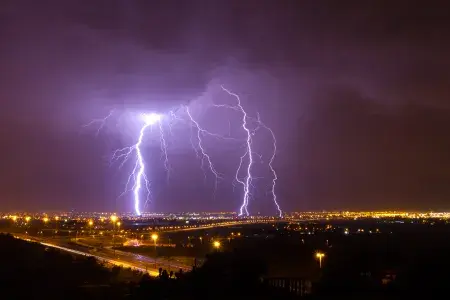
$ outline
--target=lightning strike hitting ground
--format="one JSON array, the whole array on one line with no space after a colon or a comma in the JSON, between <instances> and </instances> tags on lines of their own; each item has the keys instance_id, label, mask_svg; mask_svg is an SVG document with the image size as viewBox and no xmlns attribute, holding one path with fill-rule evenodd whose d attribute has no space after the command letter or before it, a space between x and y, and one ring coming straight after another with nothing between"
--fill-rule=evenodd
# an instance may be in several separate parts
<instances>
[{"instance_id":1,"label":"lightning strike hitting ground","mask_svg":"<svg viewBox=\"0 0 450 300\"><path fill-rule=\"evenodd\" d=\"M260 119L259 113L257 116L257 121L259 125L260 126L267 130L271 135L273 142L273 151L270 159L268 165L273 175L271 190L272 197L274 204L275 204L278 211L279 217L282 217L283 214L281 209L277 201L277 196L275 192L276 182L278 178L277 174L273 166L273 162L276 156L277 148L277 141L274 133L272 129L265 125Z\"/></svg>"},{"instance_id":2,"label":"lightning strike hitting ground","mask_svg":"<svg viewBox=\"0 0 450 300\"><path fill-rule=\"evenodd\" d=\"M205 160L210 171L215 176L214 197L219 182L224 176L216 170L210 155L205 150L204 138L208 136L221 140L232 140L244 146L245 150L239 159L239 163L235 173L235 181L243 186L243 197L238 216L249 216L248 205L252 196L251 189L256 187L252 184L260 177L255 177L252 172L256 154L256 164L259 158L262 162L262 156L254 151L252 138L261 127L271 133L273 144L273 151L268 164L273 177L270 191L280 217L282 217L282 211L279 205L275 191L278 176L273 166L277 150L277 141L274 132L260 120L259 113L256 118L249 116L243 107L239 96L222 86L222 90L236 99L236 105L220 104L213 104L214 107L230 109L242 114L241 125L246 135L246 139L238 139L231 137L231 123L229 122L229 131L227 136L212 133L201 126L197 120L193 118L188 106L181 105L176 111L170 111L166 116L171 118L168 124L168 134L173 137L172 127L175 120L187 125L191 131L190 143L197 156L201 161L201 165L206 181ZM120 160L119 170L131 158L134 162L133 168L127 179L124 190L118 198L131 191L133 192L135 214L141 215L141 197L144 187L146 194L146 204L151 198L150 182L146 174L146 166L141 147L144 143L145 133L148 128L152 129L154 125L158 124L162 159L167 173L167 181L170 176L170 167L168 157L168 146L162 122L163 116L155 113L139 115L143 124L139 131L139 135L136 144L116 150L112 155L111 164ZM86 127L96 124L100 124L96 132L96 137L114 112L110 112L104 119L96 119L85 125ZM184 109L189 119L182 118L177 114ZM240 172L245 167L245 177L240 176ZM194 138L194 129L196 133Z\"/></svg>"},{"instance_id":3,"label":"lightning strike hitting ground","mask_svg":"<svg viewBox=\"0 0 450 300\"><path fill-rule=\"evenodd\" d=\"M161 149L164 162L164 166L167 171L167 175L169 179L169 175L170 169L167 152L167 145L161 120L163 116L153 113L148 114L141 114L140 117L143 125L140 129L138 139L134 145L115 150L110 161L110 165L117 161L121 161L119 168L120 170L127 161L133 157L134 159L134 165L132 170L127 179L124 191L117 197L120 198L128 192L133 190L134 200L134 210L137 215L141 215L141 189L145 187L146 191L146 202L150 201L151 195L150 183L145 172L146 168L141 148L144 138L146 129L158 123L159 130ZM104 126L107 119L112 116L112 110L104 119L96 119L85 125L83 127L90 126L96 123L100 123L100 125L97 129L97 135Z\"/></svg>"},{"instance_id":4,"label":"lightning strike hitting ground","mask_svg":"<svg viewBox=\"0 0 450 300\"><path fill-rule=\"evenodd\" d=\"M143 182L145 185L147 196L147 201L149 201L151 196L150 183L145 172L145 165L141 149L146 129L157 123L162 128L160 115L152 113L153 114L145 114L141 115L144 124L140 130L138 140L135 145L116 150L113 155L112 161L122 160L121 167L128 160L133 153L136 154L134 166L129 176L123 193L119 197L119 198L131 190L133 190L134 200L134 207L136 215L141 215L141 204L140 195ZM129 188L130 183L133 178L133 184L132 188ZM163 136L161 139L164 140Z\"/></svg>"},{"instance_id":5,"label":"lightning strike hitting ground","mask_svg":"<svg viewBox=\"0 0 450 300\"><path fill-rule=\"evenodd\" d=\"M247 123L248 118L247 113L242 106L240 98L237 94L233 93L221 85L222 90L229 94L231 96L235 97L237 101L237 106L221 105L213 105L219 107L223 107L233 109L238 111L242 113L242 127L246 133L246 143L247 149L243 156L240 157L240 162L236 174L236 181L242 184L244 189L243 201L239 211L239 216L242 216L245 211L246 216L249 216L248 207L249 198L251 197L250 187L252 184L252 180L253 180L251 171L253 163L252 135L254 133L248 128ZM239 179L238 175L245 157L248 157L248 162L246 170L246 175L244 180Z\"/></svg>"},{"instance_id":6,"label":"lightning strike hitting ground","mask_svg":"<svg viewBox=\"0 0 450 300\"><path fill-rule=\"evenodd\" d=\"M256 121L258 125L255 129L250 129L249 124L249 120L256 120L249 116L243 107L239 96L222 86L221 89L238 100L236 105L214 104L215 107L232 109L241 113L242 113L242 127L246 133L246 151L241 157L235 175L235 180L243 186L244 191L242 203L239 212L239 216L245 215L249 217L248 206L249 200L252 196L250 187L254 187L252 183L256 178L252 175L252 167L254 163L254 155L258 155L261 160L262 156L254 152L252 145L252 137L260 127L262 127L269 131L273 140L273 152L269 162L269 167L273 175L271 193L280 217L282 216L282 212L278 203L275 191L276 182L278 178L275 170L273 167L273 162L275 158L277 148L275 135L272 130L263 123L262 123L258 113ZM249 160L246 168L246 175L244 179L240 179L239 175L243 162L246 157Z\"/></svg>"},{"instance_id":7,"label":"lightning strike hitting ground","mask_svg":"<svg viewBox=\"0 0 450 300\"><path fill-rule=\"evenodd\" d=\"M139 138L135 148L136 149L137 161L134 169L132 170L134 174L138 168L138 172L135 176L135 184L133 194L134 192L134 203L135 211L137 215L141 215L140 204L140 191L142 183L141 178L145 181L145 186L147 187L149 186L149 182L146 176L145 171L145 166L140 147L142 143L145 131L146 128L153 124L147 121L147 123L141 128ZM150 191L148 188L147 192L150 193Z\"/></svg>"}]
</instances>

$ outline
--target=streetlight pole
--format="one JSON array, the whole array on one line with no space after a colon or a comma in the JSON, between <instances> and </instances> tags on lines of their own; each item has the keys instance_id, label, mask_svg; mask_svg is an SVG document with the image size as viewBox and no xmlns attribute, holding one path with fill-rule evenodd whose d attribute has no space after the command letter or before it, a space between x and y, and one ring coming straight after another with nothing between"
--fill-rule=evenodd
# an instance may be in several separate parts
<instances>
[{"instance_id":1,"label":"streetlight pole","mask_svg":"<svg viewBox=\"0 0 450 300\"><path fill-rule=\"evenodd\" d=\"M89 220L88 224L90 229L90 235L92 235L92 229L94 222L93 224L93 220Z\"/></svg>"},{"instance_id":2,"label":"streetlight pole","mask_svg":"<svg viewBox=\"0 0 450 300\"><path fill-rule=\"evenodd\" d=\"M116 223L117 225L117 226L119 233L120 233L120 228L121 222L120 221ZM114 254L115 252L115 247L114 249ZM119 235L120 238L120 234Z\"/></svg>"},{"instance_id":3,"label":"streetlight pole","mask_svg":"<svg viewBox=\"0 0 450 300\"><path fill-rule=\"evenodd\" d=\"M114 244L117 242L115 241L116 235L116 223L113 223L113 246L114 258L116 255L116 248L114 248Z\"/></svg>"},{"instance_id":4,"label":"streetlight pole","mask_svg":"<svg viewBox=\"0 0 450 300\"><path fill-rule=\"evenodd\" d=\"M325 255L324 253L318 252L316 253L316 257L319 261L319 268L322 268L322 259Z\"/></svg>"},{"instance_id":5,"label":"streetlight pole","mask_svg":"<svg viewBox=\"0 0 450 300\"><path fill-rule=\"evenodd\" d=\"M157 267L157 247L156 249L157 244L156 244L158 239L158 235L155 233L154 235L153 233L151 237L154 242L155 258L155 270Z\"/></svg>"},{"instance_id":6,"label":"streetlight pole","mask_svg":"<svg viewBox=\"0 0 450 300\"><path fill-rule=\"evenodd\" d=\"M29 225L31 218L30 216L26 216L25 219L25 220L27 227L26 233L28 236L29 227L30 229L30 223Z\"/></svg>"},{"instance_id":7,"label":"streetlight pole","mask_svg":"<svg viewBox=\"0 0 450 300\"><path fill-rule=\"evenodd\" d=\"M59 216L55 216L55 225L54 238L58 232L59 218L60 220Z\"/></svg>"},{"instance_id":8,"label":"streetlight pole","mask_svg":"<svg viewBox=\"0 0 450 300\"><path fill-rule=\"evenodd\" d=\"M113 246L113 255L115 256L116 251L115 250L115 226L116 222L118 219L119 218L115 215L112 215L110 218L113 224L113 242L112 240Z\"/></svg>"}]
</instances>

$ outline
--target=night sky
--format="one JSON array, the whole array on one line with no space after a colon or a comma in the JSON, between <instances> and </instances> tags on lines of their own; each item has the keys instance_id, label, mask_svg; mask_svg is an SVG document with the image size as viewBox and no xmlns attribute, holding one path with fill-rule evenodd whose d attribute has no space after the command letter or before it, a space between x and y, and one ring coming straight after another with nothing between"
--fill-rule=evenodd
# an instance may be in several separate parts
<instances>
[{"instance_id":1,"label":"night sky","mask_svg":"<svg viewBox=\"0 0 450 300\"><path fill-rule=\"evenodd\" d=\"M207 110L207 103L230 100L220 90L220 83L241 95L243 104L253 116L258 111L263 121L272 128L278 138L278 153L274 165L278 172L278 197L283 210L380 209L450 209L450 25L447 1L261 1L217 1L134 1L130 0L42 1L2 0L0 6L0 210L105 210L132 211L132 194L116 200L124 186L129 164L119 171L118 165L108 166L108 159L114 149L133 143L138 133L129 112L146 111L166 112L180 104L192 106L204 128L223 133L230 127L223 111ZM210 143L210 153L225 178L219 185L216 196L212 198L213 178L208 174L206 182L182 125L171 139L168 155L172 166L171 178L167 183L158 145L148 141L145 152L154 189L154 200L147 209L153 211L236 210L240 205L242 190L239 186L233 191L232 181L237 161L237 150L227 143ZM264 164L258 164L259 180L249 207L252 212L276 213L267 193L270 175ZM97 137L94 128L83 128L83 124L106 115L114 108L115 115ZM262 132L255 143L265 160L271 149L270 137ZM232 131L240 134L238 126Z\"/></svg>"}]
</instances>

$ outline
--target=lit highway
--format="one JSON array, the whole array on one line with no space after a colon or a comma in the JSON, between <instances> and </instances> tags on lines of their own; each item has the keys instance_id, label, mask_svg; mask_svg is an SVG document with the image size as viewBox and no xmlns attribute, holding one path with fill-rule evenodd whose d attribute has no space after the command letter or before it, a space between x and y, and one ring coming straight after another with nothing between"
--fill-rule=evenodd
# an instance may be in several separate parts
<instances>
[{"instance_id":1,"label":"lit highway","mask_svg":"<svg viewBox=\"0 0 450 300\"><path fill-rule=\"evenodd\" d=\"M224 227L229 227L241 225L261 224L265 224L278 223L283 222L283 220L273 219L248 219L244 220L241 220L224 222L207 224L208 225L188 226L179 226L161 227L159 232L168 233L188 231L202 230L209 229Z\"/></svg>"},{"instance_id":2,"label":"lit highway","mask_svg":"<svg viewBox=\"0 0 450 300\"><path fill-rule=\"evenodd\" d=\"M93 253L89 251L85 251L74 249L72 245L59 245L35 238L30 238L26 236L15 234L14 237L27 241L40 243L42 245L54 248L78 255L89 256L93 257L103 262L114 265L126 268L132 268L151 275L152 276L158 276L159 272L157 268L161 267L166 268L170 265L175 270L182 269L185 271L190 270L190 266L183 265L178 262L174 263L170 262L170 263L163 259L156 259L157 267L155 269L155 259L141 255L120 251L115 251L111 249L102 249Z\"/></svg>"},{"instance_id":3,"label":"lit highway","mask_svg":"<svg viewBox=\"0 0 450 300\"><path fill-rule=\"evenodd\" d=\"M129 268L136 269L144 273L148 273L152 276L158 276L158 272L157 270L147 269L140 267L135 264L130 263L123 261L111 259L103 256L93 255L93 254L80 251L71 249L66 247L63 247L48 243L42 242L38 242L41 244L48 247L52 247L58 249L68 252L73 253L78 255L89 256L93 257L101 261L114 265L126 268Z\"/></svg>"}]
</instances>

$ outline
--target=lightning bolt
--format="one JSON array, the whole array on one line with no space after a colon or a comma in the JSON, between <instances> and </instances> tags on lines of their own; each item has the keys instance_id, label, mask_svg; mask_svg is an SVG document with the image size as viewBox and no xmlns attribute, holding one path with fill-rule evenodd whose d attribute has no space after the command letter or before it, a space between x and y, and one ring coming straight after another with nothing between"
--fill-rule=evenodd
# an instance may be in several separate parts
<instances>
[{"instance_id":1,"label":"lightning bolt","mask_svg":"<svg viewBox=\"0 0 450 300\"><path fill-rule=\"evenodd\" d=\"M246 134L246 150L240 158L238 166L235 175L235 180L242 185L244 190L242 204L239 210L239 217L244 215L249 216L248 207L249 200L252 195L250 189L253 185L252 182L256 179L252 173L252 167L254 163L254 155L258 155L261 160L262 156L254 152L253 147L253 142L252 137L260 127L262 127L269 131L273 140L273 150L272 155L269 161L269 167L273 175L271 191L273 199L278 211L280 217L282 216L282 212L278 203L275 191L276 182L278 178L275 170L273 167L273 162L275 158L277 149L276 144L276 140L274 132L260 120L259 114L258 113L256 121L258 126L252 130L249 126L249 121L255 119L249 116L246 111L242 106L240 97L223 86L221 86L222 90L236 99L237 103L236 105L219 104L214 104L215 107L231 109L240 112L242 115L242 127ZM244 179L238 178L245 158L249 159L246 169L246 175Z\"/></svg>"},{"instance_id":2,"label":"lightning bolt","mask_svg":"<svg viewBox=\"0 0 450 300\"><path fill-rule=\"evenodd\" d=\"M151 125L151 123L146 123L141 129L138 141L135 148L136 150L137 160L134 168L133 173L138 169L138 172L136 176L134 189L133 194L134 192L134 202L135 212L137 215L141 215L140 206L140 197L139 192L141 188L141 177L145 181L145 185L147 188L148 195L150 194L149 183L145 173L145 166L140 147L144 136L145 129Z\"/></svg>"},{"instance_id":3,"label":"lightning bolt","mask_svg":"<svg viewBox=\"0 0 450 300\"><path fill-rule=\"evenodd\" d=\"M236 181L243 185L244 192L242 205L239 210L239 216L245 215L249 217L248 206L249 200L251 196L250 187L252 184L253 177L252 176L252 168L254 160L253 155L254 153L252 147L252 135L254 134L254 130L251 130L248 126L248 117L247 113L241 104L241 101L239 96L222 86L221 85L222 90L229 94L231 96L235 97L237 102L235 106L216 104L213 105L216 107L222 107L232 109L242 113L242 127L246 133L246 150L244 154L240 157L240 162L237 169L235 179L236 177ZM239 173L242 167L243 162L245 157L249 158L246 170L246 175L243 181L239 177Z\"/></svg>"},{"instance_id":4,"label":"lightning bolt","mask_svg":"<svg viewBox=\"0 0 450 300\"><path fill-rule=\"evenodd\" d=\"M186 105L185 109L188 116L191 122L197 130L197 134L198 148L199 148L202 155L201 162L201 167L203 171L204 169L204 161L206 160L209 166L209 168L211 172L215 177L215 185L214 194L216 190L219 180L222 179L222 175L216 170L211 160L211 158L207 153L203 145L203 141L202 136L206 135L215 136L213 137L223 138L219 135L217 135L206 130L202 128L199 124L192 116L190 112L188 107ZM194 150L198 153L196 148L194 146ZM205 180L206 178L206 173L205 175Z\"/></svg>"},{"instance_id":5,"label":"lightning bolt","mask_svg":"<svg viewBox=\"0 0 450 300\"><path fill-rule=\"evenodd\" d=\"M196 126L191 126L192 121L189 122L182 118L176 115L174 111L169 111L169 114L171 118L171 122L169 124L169 131L171 135L173 135L172 131L172 127L174 123L174 120L177 121L181 122L186 125L189 123L190 135L190 143L192 148L195 152L197 158L200 158L197 147L195 147L193 139L193 131L192 129ZM187 107L186 107L182 105L182 106L179 107L185 111L187 110Z\"/></svg>"},{"instance_id":6,"label":"lightning bolt","mask_svg":"<svg viewBox=\"0 0 450 300\"><path fill-rule=\"evenodd\" d=\"M138 139L134 145L120 149L118 149L114 152L111 160L112 162L122 160L121 167L135 153L135 161L134 166L127 180L124 191L122 193L118 198L120 198L132 189L134 197L134 210L137 215L141 215L141 203L140 196L141 188L145 185L147 196L147 203L151 197L150 181L149 181L145 172L145 164L141 148L144 138L146 129L157 123L162 131L161 116L153 113L151 114L143 114L141 116L144 121L144 125L140 128ZM162 141L164 141L164 147L166 142L162 136ZM131 182L133 182L133 187L129 187Z\"/></svg>"},{"instance_id":7,"label":"lightning bolt","mask_svg":"<svg viewBox=\"0 0 450 300\"><path fill-rule=\"evenodd\" d=\"M236 104L232 105L226 104L213 104L213 107L231 109L242 115L241 126L246 135L245 139L238 139L231 137L231 122L228 123L229 129L228 135L224 136L211 132L201 126L191 113L188 106L181 105L180 108L184 108L188 118L182 118L178 116L179 109L170 112L166 115L172 119L168 123L168 132L165 131L162 122L163 115L153 113L140 115L144 125L140 127L138 138L135 144L114 151L111 159L110 164L120 161L119 169L130 160L135 161L128 177L123 191L118 198L131 191L133 192L135 214L141 215L141 202L142 190L145 189L147 197L145 204L151 200L151 185L146 173L146 166L142 150L147 128L153 129L153 125L158 125L161 150L161 155L167 175L169 181L171 170L168 157L168 144L166 138L166 133L173 137L172 127L174 121L180 121L189 126L191 134L190 139L191 145L201 162L201 166L206 180L205 164L215 177L214 196L219 182L224 176L217 170L205 147L204 141L207 136L221 140L230 140L239 142L245 149L244 153L240 156L238 166L235 173L235 180L233 184L238 183L243 186L243 196L242 203L239 209L239 216L249 216L248 205L250 200L253 196L251 190L255 188L253 184L258 178L253 175L253 165L259 158L262 162L262 156L253 150L253 137L259 129L263 128L269 132L272 138L273 150L268 165L272 175L271 187L270 191L279 216L282 217L282 211L279 205L276 193L277 174L273 165L277 151L277 142L274 132L260 120L259 113L256 118L249 116L247 112L242 105L240 97L221 85L222 90L236 99ZM105 118L95 119L82 127L98 124L96 137L104 127L107 121L112 116L113 110ZM239 176L243 169L245 169L245 176Z\"/></svg>"},{"instance_id":8,"label":"lightning bolt","mask_svg":"<svg viewBox=\"0 0 450 300\"><path fill-rule=\"evenodd\" d=\"M161 150L164 161L164 166L166 170L167 174L167 180L169 180L170 174L170 169L167 151L167 143L165 139L164 132L162 124L162 122L158 122L159 125L160 137ZM169 128L171 131L171 127L169 124Z\"/></svg>"},{"instance_id":9,"label":"lightning bolt","mask_svg":"<svg viewBox=\"0 0 450 300\"><path fill-rule=\"evenodd\" d=\"M107 121L112 115L114 111L115 110L111 110L108 115L103 118L95 119L94 119L90 122L82 126L85 127L85 128L91 126L91 125L99 123L100 124L97 129L96 132L95 136L98 136L100 132L103 128L105 125Z\"/></svg>"},{"instance_id":10,"label":"lightning bolt","mask_svg":"<svg viewBox=\"0 0 450 300\"><path fill-rule=\"evenodd\" d=\"M268 165L273 175L271 189L272 199L277 209L280 218L283 214L281 209L277 201L277 196L275 192L276 182L278 178L277 174L273 166L273 163L275 159L277 150L277 141L274 133L272 129L263 123L260 118L259 114L257 114L257 121L259 125L260 126L267 130L271 135L273 143L273 151L270 159Z\"/></svg>"}]
</instances>

